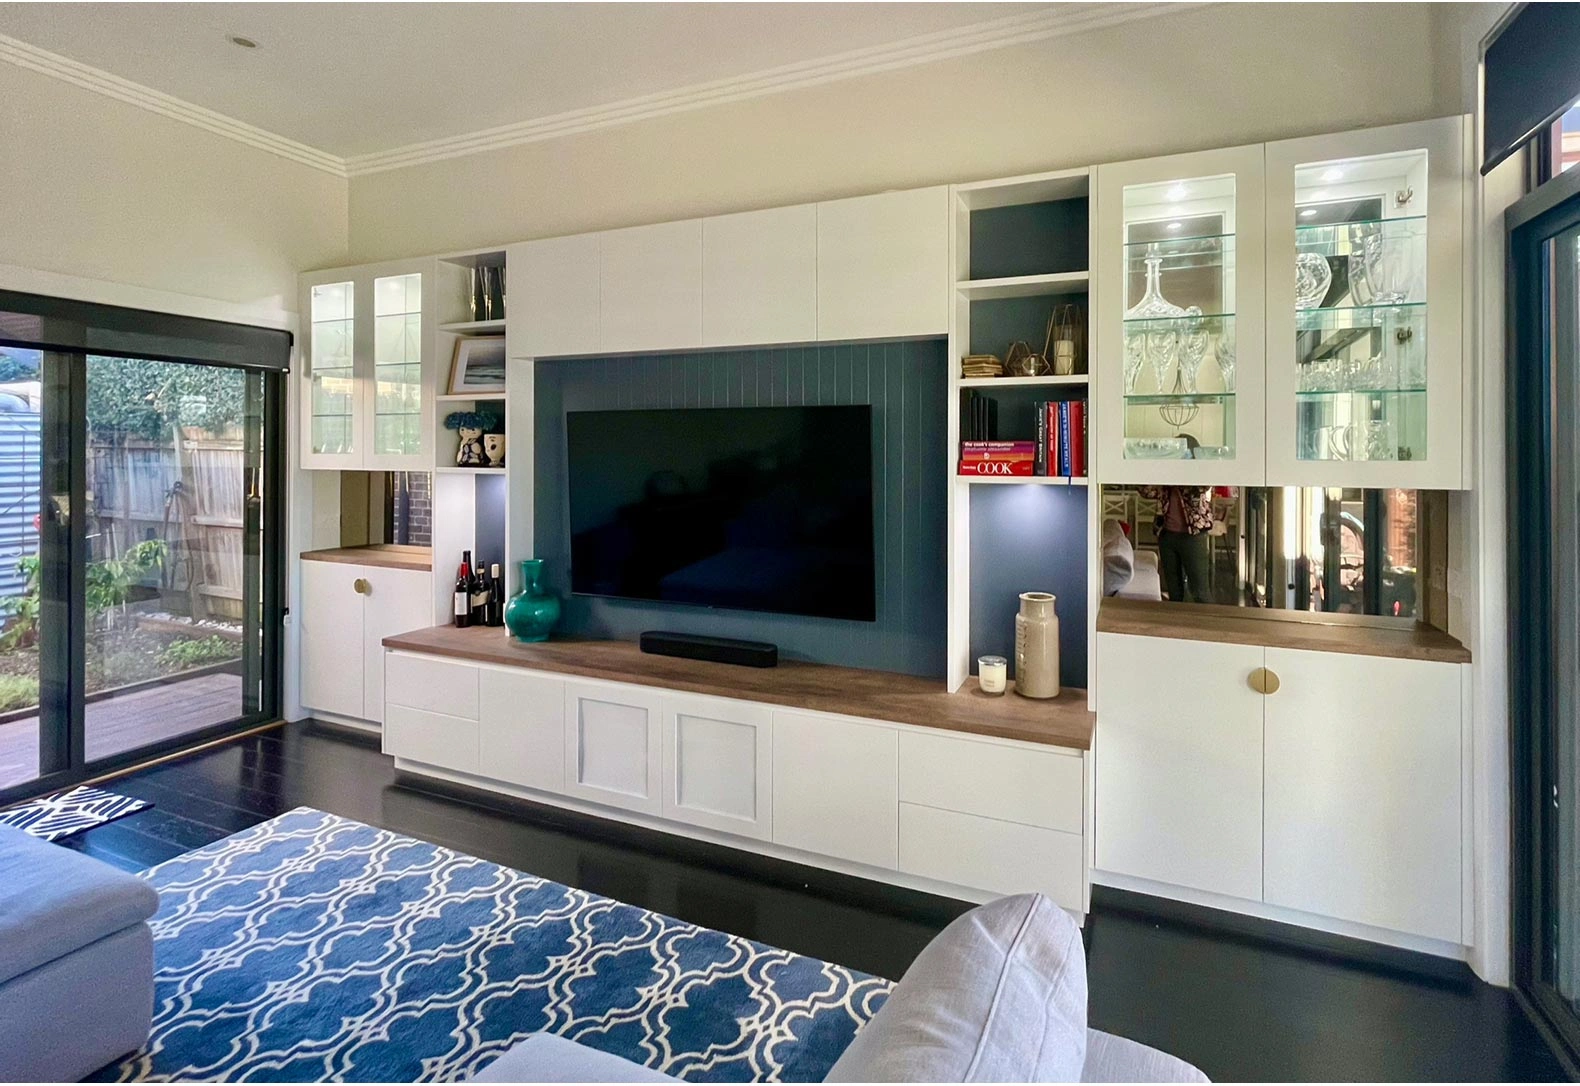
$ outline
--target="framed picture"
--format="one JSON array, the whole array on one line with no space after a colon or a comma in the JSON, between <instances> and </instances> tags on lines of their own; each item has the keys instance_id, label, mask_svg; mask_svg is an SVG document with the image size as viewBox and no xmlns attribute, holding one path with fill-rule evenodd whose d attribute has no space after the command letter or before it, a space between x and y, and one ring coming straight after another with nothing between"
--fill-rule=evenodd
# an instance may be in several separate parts
<instances>
[{"instance_id":1,"label":"framed picture","mask_svg":"<svg viewBox=\"0 0 1580 1086\"><path fill-rule=\"evenodd\" d=\"M489 336L484 337L461 337L456 341L448 390L450 394L505 392L505 336Z\"/></svg>"}]
</instances>

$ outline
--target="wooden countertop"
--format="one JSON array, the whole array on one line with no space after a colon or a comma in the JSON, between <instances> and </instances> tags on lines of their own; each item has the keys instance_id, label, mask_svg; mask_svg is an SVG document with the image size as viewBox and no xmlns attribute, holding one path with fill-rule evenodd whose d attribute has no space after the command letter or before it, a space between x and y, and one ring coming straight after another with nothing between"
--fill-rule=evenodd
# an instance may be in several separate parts
<instances>
[{"instance_id":1,"label":"wooden countertop","mask_svg":"<svg viewBox=\"0 0 1580 1086\"><path fill-rule=\"evenodd\" d=\"M775 668L762 669L644 654L632 641L572 640L527 644L516 642L499 628L438 626L384 638L385 648L703 694L1083 750L1090 748L1095 715L1088 711L1086 690L1065 689L1057 699L1033 700L1010 694L994 697L979 693L973 678L957 694L948 694L940 681L893 673L784 660Z\"/></svg>"},{"instance_id":2,"label":"wooden countertop","mask_svg":"<svg viewBox=\"0 0 1580 1086\"><path fill-rule=\"evenodd\" d=\"M304 552L299 556L304 560L363 565L406 570L432 571L432 553L430 547L390 544L358 546L322 549Z\"/></svg>"},{"instance_id":3,"label":"wooden countertop","mask_svg":"<svg viewBox=\"0 0 1580 1086\"><path fill-rule=\"evenodd\" d=\"M1107 598L1101 602L1096 627L1098 633L1111 633L1453 663L1469 663L1472 655L1460 642L1437 628L1374 616L1240 608L1184 603L1179 604Z\"/></svg>"}]
</instances>

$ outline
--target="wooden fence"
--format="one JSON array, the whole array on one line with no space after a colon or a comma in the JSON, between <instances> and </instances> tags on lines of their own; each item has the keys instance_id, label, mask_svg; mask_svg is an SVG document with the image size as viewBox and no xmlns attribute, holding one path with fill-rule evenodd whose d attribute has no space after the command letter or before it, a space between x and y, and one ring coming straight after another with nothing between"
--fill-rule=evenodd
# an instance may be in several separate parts
<instances>
[{"instance_id":1,"label":"wooden fence","mask_svg":"<svg viewBox=\"0 0 1580 1086\"><path fill-rule=\"evenodd\" d=\"M147 586L160 589L166 609L195 618L237 622L243 618L246 482L244 441L240 432L216 434L189 427L165 442L136 439L95 439L90 441L88 477L92 491L91 554L96 559L120 557L135 545L150 539L164 539L169 549L163 569L145 579Z\"/></svg>"}]
</instances>

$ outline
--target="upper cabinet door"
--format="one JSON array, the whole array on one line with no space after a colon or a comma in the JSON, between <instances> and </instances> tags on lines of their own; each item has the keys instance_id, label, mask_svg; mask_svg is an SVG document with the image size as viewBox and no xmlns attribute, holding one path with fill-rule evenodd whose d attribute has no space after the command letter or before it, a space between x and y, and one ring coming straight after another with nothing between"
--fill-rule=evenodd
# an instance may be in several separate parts
<instances>
[{"instance_id":1,"label":"upper cabinet door","mask_svg":"<svg viewBox=\"0 0 1580 1086\"><path fill-rule=\"evenodd\" d=\"M1264 480L1264 262L1263 147L1258 145L1104 166L1098 168L1096 347L1098 473L1109 482L1261 485Z\"/></svg>"},{"instance_id":2,"label":"upper cabinet door","mask_svg":"<svg viewBox=\"0 0 1580 1086\"><path fill-rule=\"evenodd\" d=\"M433 412L431 408L435 367L424 362L433 356L434 310L432 260L384 265L364 276L361 294L368 315L358 322L358 357L366 359L363 397L365 446L362 464L365 469L393 471L430 470L433 463Z\"/></svg>"},{"instance_id":3,"label":"upper cabinet door","mask_svg":"<svg viewBox=\"0 0 1580 1086\"><path fill-rule=\"evenodd\" d=\"M600 295L601 299L600 350L607 353L670 350L702 346L702 264L703 234L702 219L607 231L600 236L601 254Z\"/></svg>"},{"instance_id":4,"label":"upper cabinet door","mask_svg":"<svg viewBox=\"0 0 1580 1086\"><path fill-rule=\"evenodd\" d=\"M703 344L709 346L802 343L817 340L817 206L803 205L703 219Z\"/></svg>"},{"instance_id":5,"label":"upper cabinet door","mask_svg":"<svg viewBox=\"0 0 1580 1086\"><path fill-rule=\"evenodd\" d=\"M1274 143L1267 146L1267 366L1268 483L1275 485L1455 489L1463 487L1463 222L1469 127L1463 118L1446 119Z\"/></svg>"},{"instance_id":6,"label":"upper cabinet door","mask_svg":"<svg viewBox=\"0 0 1580 1086\"><path fill-rule=\"evenodd\" d=\"M947 186L824 202L817 205L817 333L819 340L834 341L940 335L948 334L950 281L949 248L950 218Z\"/></svg>"},{"instance_id":7,"label":"upper cabinet door","mask_svg":"<svg viewBox=\"0 0 1580 1086\"><path fill-rule=\"evenodd\" d=\"M360 469L363 445L362 414L358 409L358 379L355 363L357 284L348 271L303 278L302 309L307 323L303 353L302 464L303 468Z\"/></svg>"},{"instance_id":8,"label":"upper cabinet door","mask_svg":"<svg viewBox=\"0 0 1580 1086\"><path fill-rule=\"evenodd\" d=\"M507 249L511 302L521 301L507 322L507 351L512 358L536 358L597 353L599 349L601 234L588 234L526 242Z\"/></svg>"}]
</instances>

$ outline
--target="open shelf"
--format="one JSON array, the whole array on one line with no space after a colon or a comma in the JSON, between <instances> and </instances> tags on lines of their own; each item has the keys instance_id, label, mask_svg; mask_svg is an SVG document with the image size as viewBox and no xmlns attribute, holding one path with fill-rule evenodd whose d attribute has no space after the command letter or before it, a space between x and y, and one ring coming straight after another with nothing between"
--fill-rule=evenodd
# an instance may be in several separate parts
<instances>
[{"instance_id":1,"label":"open shelf","mask_svg":"<svg viewBox=\"0 0 1580 1086\"><path fill-rule=\"evenodd\" d=\"M1085 476L1038 476L978 477L958 475L954 476L958 482L968 485L1015 485L1020 484L1070 486L1089 486L1089 478Z\"/></svg>"},{"instance_id":2,"label":"open shelf","mask_svg":"<svg viewBox=\"0 0 1580 1086\"><path fill-rule=\"evenodd\" d=\"M471 467L449 466L439 466L434 469L436 473L443 474L470 475L503 475L507 472L505 467Z\"/></svg>"},{"instance_id":3,"label":"open shelf","mask_svg":"<svg viewBox=\"0 0 1580 1086\"><path fill-rule=\"evenodd\" d=\"M496 392L484 392L449 394L439 394L434 397L436 402L492 402L505 400L507 393L502 391Z\"/></svg>"},{"instance_id":4,"label":"open shelf","mask_svg":"<svg viewBox=\"0 0 1580 1086\"><path fill-rule=\"evenodd\" d=\"M474 321L463 321L448 323L442 323L438 325L439 331L463 335L480 335L493 333L504 334L506 327L506 320L501 319Z\"/></svg>"},{"instance_id":5,"label":"open shelf","mask_svg":"<svg viewBox=\"0 0 1580 1086\"><path fill-rule=\"evenodd\" d=\"M1055 386L1084 386L1090 382L1090 375L1085 373L1068 375L1054 375L1030 377L1006 377L962 378L959 386L963 388L984 388L989 387L1012 388L1021 388Z\"/></svg>"},{"instance_id":6,"label":"open shelf","mask_svg":"<svg viewBox=\"0 0 1580 1086\"><path fill-rule=\"evenodd\" d=\"M1063 294L1085 294L1089 289L1089 272L1085 271L1063 272L984 279L957 280L956 289L974 300L1048 296Z\"/></svg>"}]
</instances>

